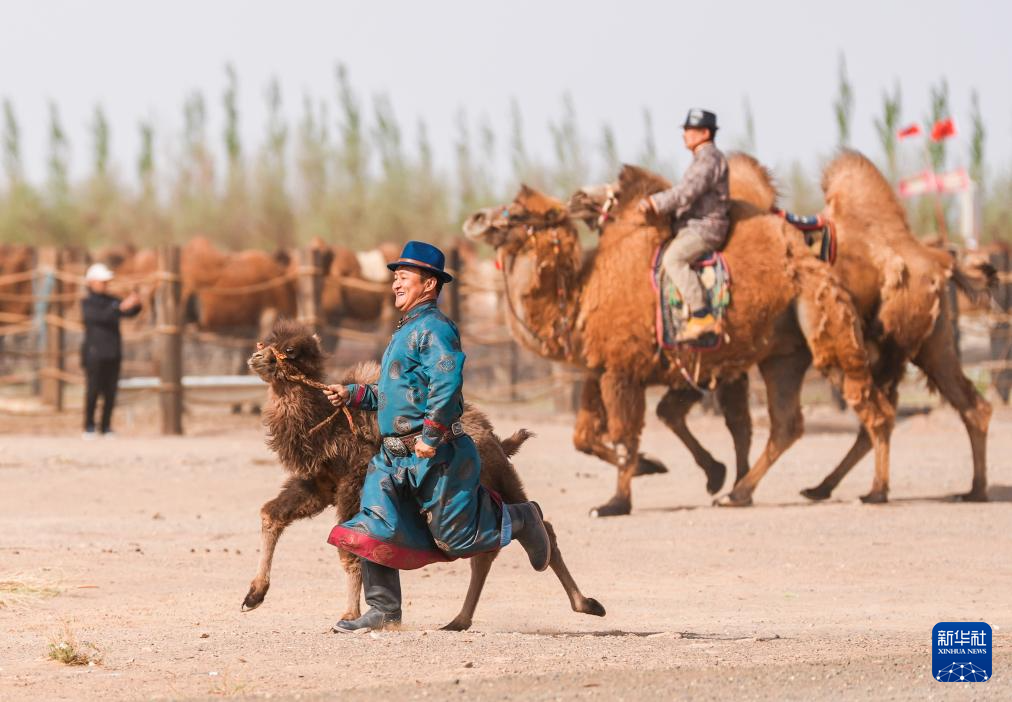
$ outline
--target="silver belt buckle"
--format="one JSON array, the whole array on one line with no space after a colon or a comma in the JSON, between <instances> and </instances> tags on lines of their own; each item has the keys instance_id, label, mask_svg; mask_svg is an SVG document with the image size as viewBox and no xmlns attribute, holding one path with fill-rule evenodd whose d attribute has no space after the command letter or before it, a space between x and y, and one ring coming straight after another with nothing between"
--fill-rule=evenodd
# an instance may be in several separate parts
<instances>
[{"instance_id":1,"label":"silver belt buckle","mask_svg":"<svg viewBox=\"0 0 1012 702\"><path fill-rule=\"evenodd\" d=\"M452 423L450 428L451 432L454 437L458 437L464 434L464 429L461 421L457 421Z\"/></svg>"},{"instance_id":2,"label":"silver belt buckle","mask_svg":"<svg viewBox=\"0 0 1012 702\"><path fill-rule=\"evenodd\" d=\"M409 455L407 448L403 441L399 437L393 436L384 437L382 441L385 448L391 455L398 457L405 457Z\"/></svg>"}]
</instances>

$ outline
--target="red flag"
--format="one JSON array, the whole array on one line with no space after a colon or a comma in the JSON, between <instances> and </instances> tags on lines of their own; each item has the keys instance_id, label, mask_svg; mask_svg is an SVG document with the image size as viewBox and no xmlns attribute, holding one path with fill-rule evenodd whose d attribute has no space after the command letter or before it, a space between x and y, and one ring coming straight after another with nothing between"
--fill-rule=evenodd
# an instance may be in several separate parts
<instances>
[{"instance_id":1,"label":"red flag","mask_svg":"<svg viewBox=\"0 0 1012 702\"><path fill-rule=\"evenodd\" d=\"M933 125L931 133L931 140L936 142L955 135L956 133L956 126L952 117L940 120Z\"/></svg>"},{"instance_id":2,"label":"red flag","mask_svg":"<svg viewBox=\"0 0 1012 702\"><path fill-rule=\"evenodd\" d=\"M898 138L901 139L920 135L922 132L920 125L917 123L913 123L908 126L898 131L897 134Z\"/></svg>"}]
</instances>

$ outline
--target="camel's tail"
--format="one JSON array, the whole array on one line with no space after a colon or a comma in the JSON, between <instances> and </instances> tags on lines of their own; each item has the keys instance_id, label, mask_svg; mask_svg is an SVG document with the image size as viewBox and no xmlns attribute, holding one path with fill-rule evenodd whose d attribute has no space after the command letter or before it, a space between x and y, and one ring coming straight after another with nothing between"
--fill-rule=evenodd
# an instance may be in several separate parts
<instances>
[{"instance_id":1,"label":"camel's tail","mask_svg":"<svg viewBox=\"0 0 1012 702\"><path fill-rule=\"evenodd\" d=\"M505 439L501 440L501 445L503 450L507 457L513 457L519 450L525 441L536 435L527 429L522 428L510 436Z\"/></svg>"},{"instance_id":2,"label":"camel's tail","mask_svg":"<svg viewBox=\"0 0 1012 702\"><path fill-rule=\"evenodd\" d=\"M985 304L992 299L992 294L998 283L998 271L991 263L982 258L975 258L962 263L955 262L951 269L952 280L959 289L964 292L974 305Z\"/></svg>"}]
</instances>

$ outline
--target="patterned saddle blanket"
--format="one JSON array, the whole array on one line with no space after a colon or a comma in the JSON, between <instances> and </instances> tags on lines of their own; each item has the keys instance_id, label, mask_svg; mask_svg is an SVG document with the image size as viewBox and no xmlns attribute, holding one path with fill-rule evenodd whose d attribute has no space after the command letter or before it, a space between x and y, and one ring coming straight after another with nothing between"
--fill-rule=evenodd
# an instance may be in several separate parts
<instances>
[{"instance_id":1,"label":"patterned saddle blanket","mask_svg":"<svg viewBox=\"0 0 1012 702\"><path fill-rule=\"evenodd\" d=\"M834 264L837 256L837 239L835 229L831 221L826 220L822 215L799 215L774 207L771 212L780 216L802 232L807 246L823 261Z\"/></svg>"},{"instance_id":2,"label":"patterned saddle blanket","mask_svg":"<svg viewBox=\"0 0 1012 702\"><path fill-rule=\"evenodd\" d=\"M677 338L689 312L685 309L680 291L666 274L662 266L663 254L673 239L658 247L654 255L651 270L651 281L658 298L656 318L656 331L658 344L664 349L673 349L678 345ZM718 321L718 326L731 302L731 273L724 256L719 252L709 252L696 261L692 266L698 273L710 311ZM700 350L713 350L720 346L724 335L718 333L707 335L687 346Z\"/></svg>"}]
</instances>

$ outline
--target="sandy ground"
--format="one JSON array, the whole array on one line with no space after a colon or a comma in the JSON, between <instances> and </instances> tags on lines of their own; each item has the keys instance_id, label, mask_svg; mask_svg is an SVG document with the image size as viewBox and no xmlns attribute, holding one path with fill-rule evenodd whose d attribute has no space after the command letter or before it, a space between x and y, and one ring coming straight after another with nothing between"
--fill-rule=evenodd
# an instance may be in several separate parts
<instances>
[{"instance_id":1,"label":"sandy ground","mask_svg":"<svg viewBox=\"0 0 1012 702\"><path fill-rule=\"evenodd\" d=\"M457 611L467 585L467 563L438 565L405 574L405 629L355 637L328 633L343 604L344 582L334 549L325 543L331 515L296 524L281 540L267 602L251 614L239 610L257 561L260 504L275 494L283 475L265 448L256 419L223 416L191 422L191 437L162 439L140 420L114 440L84 442L71 432L75 418L7 420L0 438L0 677L0 700L198 699L222 696L352 700L436 697L467 699L1012 699L1012 411L997 411L989 440L992 503L967 506L940 499L969 487L970 463L965 432L951 409L905 420L895 432L891 505L872 508L855 500L871 485L871 462L861 463L828 504L808 505L797 490L814 484L851 443L853 424L848 416L822 410L809 412L809 432L770 472L750 510L713 509L687 453L653 418L647 428L644 447L670 464L671 474L637 479L633 516L592 521L586 511L612 494L613 469L571 450L568 421L497 415L497 425L506 433L524 424L538 432L516 459L529 489L555 524L566 559L585 594L599 598L609 611L603 620L573 613L552 573L533 574L518 546L509 547L495 565L471 632L439 632ZM936 622L986 620L995 630L994 678L986 684L942 684L930 677L931 628ZM66 630L102 649L104 661L95 667L71 667L47 659L48 645ZM704 442L730 463L731 445L720 419L696 417L692 424ZM766 436L760 421L753 456Z\"/></svg>"}]
</instances>

